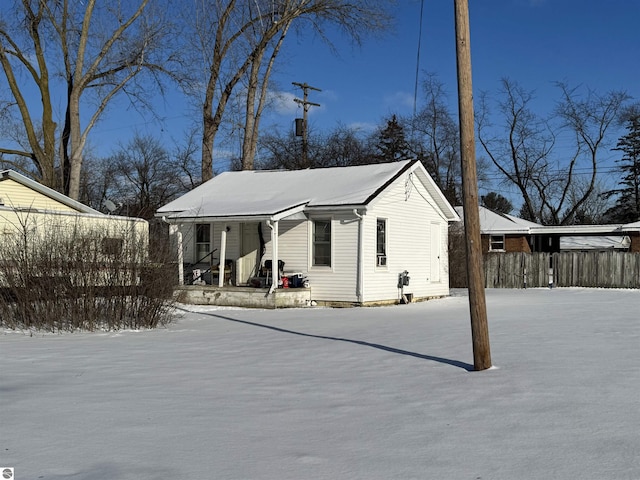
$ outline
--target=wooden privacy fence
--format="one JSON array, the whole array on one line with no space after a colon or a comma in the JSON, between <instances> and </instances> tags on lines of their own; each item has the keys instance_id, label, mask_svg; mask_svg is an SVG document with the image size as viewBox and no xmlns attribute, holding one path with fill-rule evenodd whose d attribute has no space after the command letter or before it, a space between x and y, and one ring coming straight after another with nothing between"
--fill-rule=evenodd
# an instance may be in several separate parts
<instances>
[{"instance_id":1,"label":"wooden privacy fence","mask_svg":"<svg viewBox=\"0 0 640 480\"><path fill-rule=\"evenodd\" d=\"M548 286L549 282L549 270L551 254L545 253L541 253L529 254L521 252L517 253L495 253L484 255L484 264L485 286L488 288L522 288Z\"/></svg>"},{"instance_id":2,"label":"wooden privacy fence","mask_svg":"<svg viewBox=\"0 0 640 480\"><path fill-rule=\"evenodd\" d=\"M533 253L496 253L485 255L484 264L485 286L489 288L520 288L549 286L551 278L553 286L562 287L578 286L583 287L628 288L640 288L640 254L614 251L589 252Z\"/></svg>"}]
</instances>

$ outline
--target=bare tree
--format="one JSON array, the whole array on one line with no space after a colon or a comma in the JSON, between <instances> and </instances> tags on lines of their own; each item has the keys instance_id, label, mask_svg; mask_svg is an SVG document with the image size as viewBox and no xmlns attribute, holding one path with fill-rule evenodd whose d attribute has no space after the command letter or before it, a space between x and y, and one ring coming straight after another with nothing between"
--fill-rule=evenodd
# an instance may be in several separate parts
<instances>
[{"instance_id":1,"label":"bare tree","mask_svg":"<svg viewBox=\"0 0 640 480\"><path fill-rule=\"evenodd\" d=\"M15 106L13 114L18 118L26 142L22 148L1 148L0 152L30 159L34 164L38 179L48 186L62 190L73 198L79 198L83 153L90 132L115 97L121 94L128 96L139 108L145 105L145 90L141 74L147 72L166 72L173 59L167 53L165 42L169 24L166 20L159 0L152 3L157 9L151 9L152 0L118 1L102 4L93 0L74 2L67 0L20 0L0 24L0 62ZM63 118L56 123L53 98L62 97L64 111ZM40 105L30 104L28 91L35 86L39 93ZM62 177L57 174L57 164L62 167ZM40 113L39 121L34 118L34 111ZM160 77L153 75L152 79L157 81Z\"/></svg>"},{"instance_id":2,"label":"bare tree","mask_svg":"<svg viewBox=\"0 0 640 480\"><path fill-rule=\"evenodd\" d=\"M476 119L479 142L492 162L508 181L517 187L523 199L522 211L526 211L528 219L540 221L543 214L542 208L536 201L539 193L545 193L546 184L550 181L548 177L551 164L550 156L555 142L555 136L546 119L538 117L531 109L530 105L534 97L532 92L525 91L520 85L508 79L503 79L498 110L502 125L496 127L493 123L487 94L482 94Z\"/></svg>"},{"instance_id":3,"label":"bare tree","mask_svg":"<svg viewBox=\"0 0 640 480\"><path fill-rule=\"evenodd\" d=\"M628 97L624 92L611 92L601 95L589 90L583 98L576 89L570 89L564 84L558 84L563 96L556 110L547 118L535 114L531 107L534 97L533 92L526 91L517 83L503 78L498 110L502 125L493 125L487 95L481 97L479 113L477 117L478 139L490 159L507 181L517 187L523 199L521 213L525 218L546 224L561 225L577 222L589 204L589 210L593 210L593 202L597 192L597 179L599 163L599 153L608 140L607 135ZM561 133L570 140L563 140L561 151L558 137Z\"/></svg>"},{"instance_id":4,"label":"bare tree","mask_svg":"<svg viewBox=\"0 0 640 480\"><path fill-rule=\"evenodd\" d=\"M608 141L607 135L610 128L618 119L627 101L631 97L624 91L611 91L603 95L588 89L585 96L580 96L577 88L570 88L564 83L557 84L562 91L563 99L557 110L558 115L563 119L565 124L575 134L576 152L585 152L586 161L583 168L589 170L588 183L578 194L576 198L563 214L563 218L559 218L559 211L549 208L555 221L563 223L575 216L596 192L599 154ZM576 170L577 161L573 160L565 172L568 187ZM563 200L571 190L567 187L563 193Z\"/></svg>"},{"instance_id":5,"label":"bare tree","mask_svg":"<svg viewBox=\"0 0 640 480\"><path fill-rule=\"evenodd\" d=\"M100 191L106 196L99 200L102 204L108 198L119 208L119 213L148 219L152 219L157 209L193 187L194 172L189 169L189 156L184 156L183 161L184 170L177 167L173 157L157 138L147 135L137 134L128 142L119 146L115 153L103 162L103 170L98 179L107 183L99 183Z\"/></svg>"},{"instance_id":6,"label":"bare tree","mask_svg":"<svg viewBox=\"0 0 640 480\"><path fill-rule=\"evenodd\" d=\"M357 130L343 125L338 125L335 129L328 133L321 141L322 147L318 161L318 166L329 167L340 166L361 165L371 163L375 156L375 147L372 137L367 138L362 136Z\"/></svg>"},{"instance_id":7,"label":"bare tree","mask_svg":"<svg viewBox=\"0 0 640 480\"><path fill-rule=\"evenodd\" d=\"M266 68L261 72L261 66L264 58L267 54L266 48L262 55L256 55L252 61L249 73L246 95L246 104L244 134L242 149L242 170L252 170L254 167L254 160L257 150L258 134L261 116L267 103L268 90L269 80L277 57L292 22L283 27L277 39L273 43L268 59Z\"/></svg>"},{"instance_id":8,"label":"bare tree","mask_svg":"<svg viewBox=\"0 0 640 480\"><path fill-rule=\"evenodd\" d=\"M198 49L206 66L202 107L203 123L202 162L202 179L207 180L213 176L213 159L215 139L222 123L225 110L238 84L248 73L247 105L243 154L250 156L244 162L243 168L252 168L257 138L257 131L271 72L280 48L289 29L297 24L327 40L325 29L328 23L340 26L356 43L367 33L379 31L387 26L391 15L384 9L391 1L386 0L255 0L250 2L237 0L217 0L209 3L197 3L194 27L199 40Z\"/></svg>"},{"instance_id":9,"label":"bare tree","mask_svg":"<svg viewBox=\"0 0 640 480\"><path fill-rule=\"evenodd\" d=\"M308 163L304 164L301 155L300 139L290 132L286 135L276 132L271 132L262 136L259 141L260 159L256 162L256 166L261 169L275 169L280 168L291 169L316 168L342 166L360 165L374 162L376 154L371 138L362 138L355 130L339 124L335 129L327 133L319 133L311 132L308 138Z\"/></svg>"},{"instance_id":10,"label":"bare tree","mask_svg":"<svg viewBox=\"0 0 640 480\"><path fill-rule=\"evenodd\" d=\"M447 104L447 93L444 86L435 74L428 74L423 86L424 105L410 122L412 133L411 137L417 157L422 159L422 163L450 202L457 203L461 200L461 182L459 140L459 128Z\"/></svg>"}]
</instances>

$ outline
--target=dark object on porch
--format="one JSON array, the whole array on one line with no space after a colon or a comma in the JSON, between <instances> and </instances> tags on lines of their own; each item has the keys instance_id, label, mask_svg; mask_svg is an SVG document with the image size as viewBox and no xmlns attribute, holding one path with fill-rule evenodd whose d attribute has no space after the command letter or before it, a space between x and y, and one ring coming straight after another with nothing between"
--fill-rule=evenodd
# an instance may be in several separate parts
<instances>
[{"instance_id":1,"label":"dark object on porch","mask_svg":"<svg viewBox=\"0 0 640 480\"><path fill-rule=\"evenodd\" d=\"M272 260L265 260L263 268L261 270L261 277L266 277L266 283L269 284L269 277L273 278L272 265ZM278 260L278 274L277 278L280 278L283 274L285 262L281 260Z\"/></svg>"},{"instance_id":2,"label":"dark object on porch","mask_svg":"<svg viewBox=\"0 0 640 480\"><path fill-rule=\"evenodd\" d=\"M305 279L303 275L304 274L298 273L288 276L289 280L289 287L292 288L302 288L304 285L304 281Z\"/></svg>"},{"instance_id":3,"label":"dark object on porch","mask_svg":"<svg viewBox=\"0 0 640 480\"><path fill-rule=\"evenodd\" d=\"M223 284L228 285L232 285L232 281L233 265L234 264L233 260L229 259L225 260L224 273L224 277ZM214 268L213 266L211 270L212 278L212 284L217 284L217 281L214 281L213 278L219 278L220 272L220 262Z\"/></svg>"},{"instance_id":4,"label":"dark object on porch","mask_svg":"<svg viewBox=\"0 0 640 480\"><path fill-rule=\"evenodd\" d=\"M208 261L204 261L213 254L217 249L215 248L209 252L193 264L187 263L184 268L184 284L188 285L191 284L212 284L211 272L211 268Z\"/></svg>"}]
</instances>

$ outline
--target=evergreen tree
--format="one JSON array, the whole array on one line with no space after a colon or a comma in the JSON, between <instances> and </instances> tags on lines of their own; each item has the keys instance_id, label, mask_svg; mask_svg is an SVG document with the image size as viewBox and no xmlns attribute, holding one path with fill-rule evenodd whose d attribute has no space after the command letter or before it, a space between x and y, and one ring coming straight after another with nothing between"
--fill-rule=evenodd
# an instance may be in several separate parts
<instances>
[{"instance_id":1,"label":"evergreen tree","mask_svg":"<svg viewBox=\"0 0 640 480\"><path fill-rule=\"evenodd\" d=\"M513 206L511 202L505 197L495 192L491 192L486 195L481 197L482 205L487 208L496 212L508 214L513 210Z\"/></svg>"},{"instance_id":2,"label":"evergreen tree","mask_svg":"<svg viewBox=\"0 0 640 480\"><path fill-rule=\"evenodd\" d=\"M626 121L626 128L628 133L620 138L614 150L623 152L622 158L615 161L618 165L617 169L622 175L618 188L604 193L604 197L616 197L616 204L605 213L606 221L618 223L634 222L640 219L640 110L634 110L628 117Z\"/></svg>"},{"instance_id":3,"label":"evergreen tree","mask_svg":"<svg viewBox=\"0 0 640 480\"><path fill-rule=\"evenodd\" d=\"M379 132L376 148L379 151L378 158L380 162L388 162L406 160L412 158L410 146L405 137L403 126L399 122L395 113L387 122L386 127Z\"/></svg>"}]
</instances>

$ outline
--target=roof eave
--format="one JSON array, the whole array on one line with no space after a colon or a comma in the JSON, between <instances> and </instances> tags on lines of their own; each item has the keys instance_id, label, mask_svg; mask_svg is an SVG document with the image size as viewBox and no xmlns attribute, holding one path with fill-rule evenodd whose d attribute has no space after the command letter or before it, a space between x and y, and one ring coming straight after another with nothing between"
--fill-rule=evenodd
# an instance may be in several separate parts
<instances>
[{"instance_id":1,"label":"roof eave","mask_svg":"<svg viewBox=\"0 0 640 480\"><path fill-rule=\"evenodd\" d=\"M547 226L531 227L531 234L596 234L620 232L621 224L612 224L608 225L585 225L563 226Z\"/></svg>"},{"instance_id":2,"label":"roof eave","mask_svg":"<svg viewBox=\"0 0 640 480\"><path fill-rule=\"evenodd\" d=\"M105 215L103 213L93 209L63 194L43 185L38 182L16 172L11 170L5 170L1 172L2 178L8 178L44 195L49 197L58 202L75 209L82 213L101 215Z\"/></svg>"}]
</instances>

